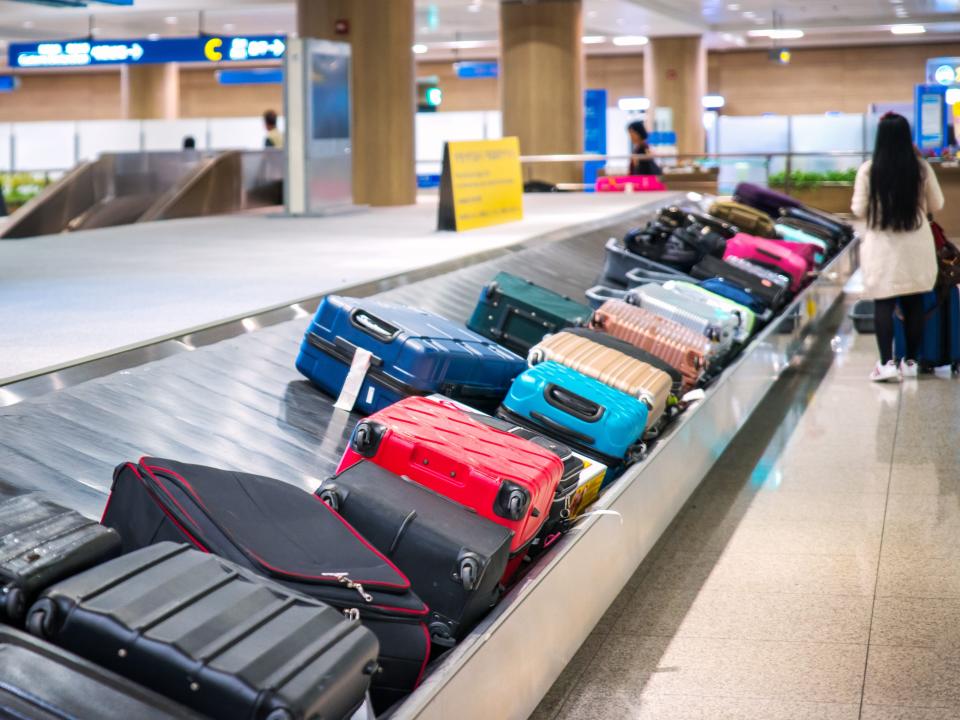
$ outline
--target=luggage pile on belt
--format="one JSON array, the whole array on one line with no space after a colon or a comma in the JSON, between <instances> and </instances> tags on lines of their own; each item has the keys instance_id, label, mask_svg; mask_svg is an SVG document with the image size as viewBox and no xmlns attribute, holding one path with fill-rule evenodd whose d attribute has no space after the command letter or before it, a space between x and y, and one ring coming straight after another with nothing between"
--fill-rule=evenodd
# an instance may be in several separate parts
<instances>
[{"instance_id":1,"label":"luggage pile on belt","mask_svg":"<svg viewBox=\"0 0 960 720\"><path fill-rule=\"evenodd\" d=\"M309 489L266 477L148 457L118 465L101 525L30 494L0 503L0 617L9 627L0 631L0 703L21 717L333 719L389 708L419 685L430 663L463 638L524 572L564 534L613 478L642 457L697 390L707 384L853 235L849 226L764 189L741 184L733 201L698 207L665 207L651 223L607 244L601 284L586 293L592 307L503 272L485 285L467 328L421 309L333 295L323 299L301 345L295 366L343 410L362 413L335 474Z\"/></svg>"}]
</instances>

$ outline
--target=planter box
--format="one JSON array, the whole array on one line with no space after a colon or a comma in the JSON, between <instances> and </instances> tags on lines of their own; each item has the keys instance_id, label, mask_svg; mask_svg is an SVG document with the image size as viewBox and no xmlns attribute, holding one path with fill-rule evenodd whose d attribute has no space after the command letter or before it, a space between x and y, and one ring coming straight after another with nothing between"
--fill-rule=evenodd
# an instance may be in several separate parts
<instances>
[{"instance_id":1,"label":"planter box","mask_svg":"<svg viewBox=\"0 0 960 720\"><path fill-rule=\"evenodd\" d=\"M837 183L832 184L827 183L807 188L799 188L791 187L786 193L804 204L830 213L843 214L849 214L852 199L853 189L852 185ZM777 187L776 190L784 191L782 187Z\"/></svg>"}]
</instances>

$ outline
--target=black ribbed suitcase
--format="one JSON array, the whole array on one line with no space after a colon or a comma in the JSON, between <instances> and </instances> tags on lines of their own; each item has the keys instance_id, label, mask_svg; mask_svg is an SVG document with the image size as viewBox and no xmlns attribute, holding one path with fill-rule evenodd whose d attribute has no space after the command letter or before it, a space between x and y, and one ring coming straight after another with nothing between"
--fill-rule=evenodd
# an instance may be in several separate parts
<instances>
[{"instance_id":1,"label":"black ribbed suitcase","mask_svg":"<svg viewBox=\"0 0 960 720\"><path fill-rule=\"evenodd\" d=\"M0 718L40 720L187 720L202 720L202 716L196 714L189 709L127 679L42 640L12 628L0 627Z\"/></svg>"},{"instance_id":2,"label":"black ribbed suitcase","mask_svg":"<svg viewBox=\"0 0 960 720\"><path fill-rule=\"evenodd\" d=\"M0 618L6 623L21 626L27 609L43 590L56 582L120 554L120 539L117 533L78 513L49 501L37 494L15 496L0 503Z\"/></svg>"},{"instance_id":3,"label":"black ribbed suitcase","mask_svg":"<svg viewBox=\"0 0 960 720\"><path fill-rule=\"evenodd\" d=\"M789 300L789 293L787 289L776 285L770 281L748 272L729 263L707 255L691 271L692 276L699 280L707 280L715 278L722 278L745 290L766 306L777 312Z\"/></svg>"},{"instance_id":4,"label":"black ribbed suitcase","mask_svg":"<svg viewBox=\"0 0 960 720\"><path fill-rule=\"evenodd\" d=\"M360 461L324 482L317 491L318 497L340 514L409 578L414 590L431 609L428 626L434 643L448 646L463 637L500 597L500 582L510 557L511 531L416 483L396 475L373 463Z\"/></svg>"},{"instance_id":5,"label":"black ribbed suitcase","mask_svg":"<svg viewBox=\"0 0 960 720\"><path fill-rule=\"evenodd\" d=\"M223 557L297 591L359 618L375 634L380 643L379 668L371 687L371 696L378 713L402 698L419 684L430 655L430 636L426 626L429 608L412 590L409 579L341 517L310 492L281 481L261 476L154 458L142 458L138 465L126 463L116 469L109 503L102 522L120 532L125 552L164 540L187 541L204 550Z\"/></svg>"},{"instance_id":6,"label":"black ribbed suitcase","mask_svg":"<svg viewBox=\"0 0 960 720\"><path fill-rule=\"evenodd\" d=\"M363 704L372 674L376 673L377 640L370 631L326 604L289 590L238 565L183 544L163 542L127 554L52 586L30 609L27 621L30 632L210 717L234 720L313 720L319 718L348 718Z\"/></svg>"}]
</instances>

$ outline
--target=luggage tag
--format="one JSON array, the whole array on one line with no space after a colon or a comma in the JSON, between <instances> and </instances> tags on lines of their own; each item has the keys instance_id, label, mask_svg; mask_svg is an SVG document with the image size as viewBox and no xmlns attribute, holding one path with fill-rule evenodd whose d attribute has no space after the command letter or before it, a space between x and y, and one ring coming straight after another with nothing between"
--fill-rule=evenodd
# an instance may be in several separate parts
<instances>
[{"instance_id":1,"label":"luggage tag","mask_svg":"<svg viewBox=\"0 0 960 720\"><path fill-rule=\"evenodd\" d=\"M357 347L355 351L348 373L334 408L350 412L354 407L373 357L370 351Z\"/></svg>"}]
</instances>

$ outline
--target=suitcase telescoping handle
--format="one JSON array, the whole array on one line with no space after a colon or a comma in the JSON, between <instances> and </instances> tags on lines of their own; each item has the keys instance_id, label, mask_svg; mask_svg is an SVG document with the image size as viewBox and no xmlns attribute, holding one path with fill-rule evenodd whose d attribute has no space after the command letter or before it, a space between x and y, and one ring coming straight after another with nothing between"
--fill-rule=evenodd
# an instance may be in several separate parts
<instances>
[{"instance_id":1,"label":"suitcase telescoping handle","mask_svg":"<svg viewBox=\"0 0 960 720\"><path fill-rule=\"evenodd\" d=\"M399 328L361 308L356 308L350 313L349 318L350 322L358 329L382 343L388 343L393 341L400 332Z\"/></svg>"}]
</instances>

